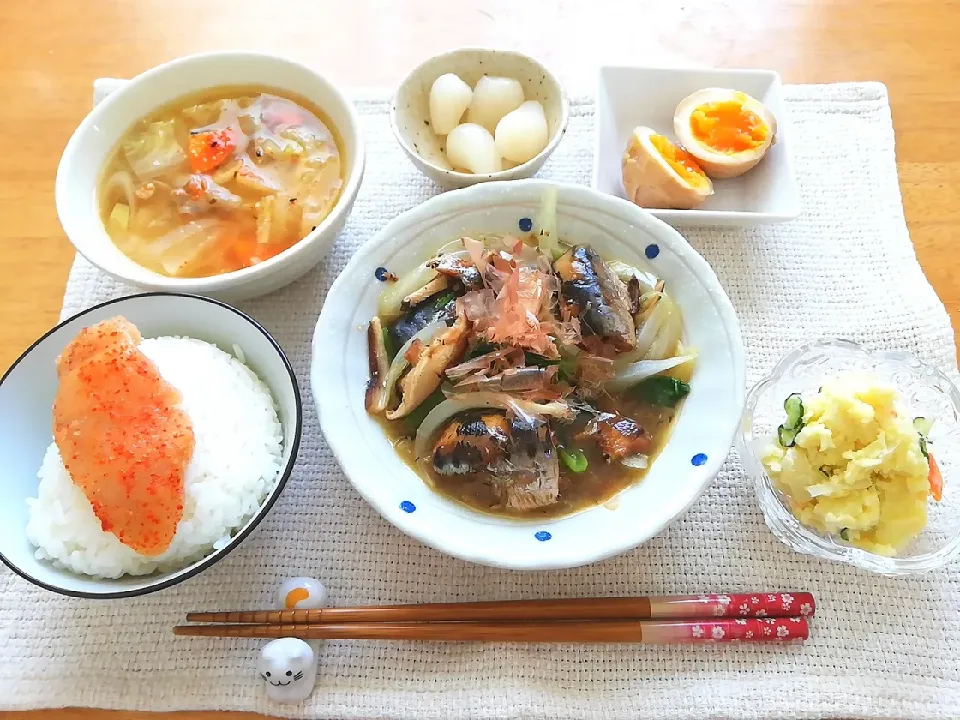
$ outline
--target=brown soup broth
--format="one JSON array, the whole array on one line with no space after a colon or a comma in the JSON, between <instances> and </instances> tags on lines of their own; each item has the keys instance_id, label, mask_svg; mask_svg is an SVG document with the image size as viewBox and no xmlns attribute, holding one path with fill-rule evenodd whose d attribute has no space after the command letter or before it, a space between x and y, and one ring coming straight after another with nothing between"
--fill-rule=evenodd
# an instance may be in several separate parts
<instances>
[{"instance_id":1,"label":"brown soup broth","mask_svg":"<svg viewBox=\"0 0 960 720\"><path fill-rule=\"evenodd\" d=\"M429 458L417 462L413 448L412 434L403 420L390 421L381 417L377 418L399 455L405 463L427 482L429 486L446 497L480 512L520 518L555 518L571 514L586 508L605 503L622 490L638 482L644 477L667 442L683 403L674 408L663 408L632 398L627 393L624 397L601 396L596 403L598 409L621 414L637 421L655 440L647 469L634 469L615 463L606 463L597 448L589 443L577 445L588 458L588 468L582 473L573 473L561 462L559 502L532 510L511 510L501 505L498 494L493 488L489 473L477 473L453 476L440 475L434 471Z\"/></svg>"}]
</instances>

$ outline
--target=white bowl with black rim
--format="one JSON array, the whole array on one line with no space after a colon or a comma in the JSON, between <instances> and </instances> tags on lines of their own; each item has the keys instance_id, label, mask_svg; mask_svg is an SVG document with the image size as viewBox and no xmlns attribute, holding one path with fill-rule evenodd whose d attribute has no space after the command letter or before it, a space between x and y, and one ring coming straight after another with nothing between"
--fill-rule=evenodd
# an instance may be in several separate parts
<instances>
[{"instance_id":1,"label":"white bowl with black rim","mask_svg":"<svg viewBox=\"0 0 960 720\"><path fill-rule=\"evenodd\" d=\"M426 544L458 558L486 565L525 570L574 567L599 560L639 546L684 513L719 472L736 434L745 398L745 361L740 329L733 307L708 263L671 227L632 204L583 186L557 184L536 180L480 184L438 196L396 217L352 257L329 291L314 334L311 385L323 433L346 474L361 495L395 526ZM605 257L644 267L664 279L684 318L683 344L697 348L701 355L690 383L692 390L681 409L669 441L644 478L618 494L615 500L555 520L518 520L479 513L436 493L398 455L378 422L364 409L364 391L368 378L366 326L377 310L377 299L384 286L375 279L379 267L401 276L453 239L470 233L501 234L529 232L544 192L551 186L558 188L557 233L563 241L590 244Z\"/></svg>"},{"instance_id":2,"label":"white bowl with black rim","mask_svg":"<svg viewBox=\"0 0 960 720\"><path fill-rule=\"evenodd\" d=\"M0 559L17 574L41 587L64 595L87 598L122 598L147 594L176 584L194 576L218 562L246 538L274 505L293 469L299 447L302 425L302 402L292 366L276 340L252 318L228 305L205 297L172 293L147 293L116 299L94 306L58 324L30 346L0 378ZM283 442L279 475L276 484L246 523L234 531L228 543L194 562L175 571L106 579L77 574L37 558L26 532L28 516L27 498L37 496L39 467L53 436L53 405L58 386L55 362L59 354L81 329L120 314L136 325L144 337L181 336L206 341L233 355L239 347L245 363L270 390L282 428Z\"/></svg>"}]
</instances>

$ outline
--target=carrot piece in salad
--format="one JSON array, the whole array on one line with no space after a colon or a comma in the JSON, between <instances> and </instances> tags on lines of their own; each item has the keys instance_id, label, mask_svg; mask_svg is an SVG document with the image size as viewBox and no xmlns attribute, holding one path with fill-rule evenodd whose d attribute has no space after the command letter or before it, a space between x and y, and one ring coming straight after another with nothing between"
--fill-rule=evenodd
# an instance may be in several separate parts
<instances>
[{"instance_id":1,"label":"carrot piece in salad","mask_svg":"<svg viewBox=\"0 0 960 720\"><path fill-rule=\"evenodd\" d=\"M237 146L236 140L232 132L228 129L222 129L190 134L188 149L189 161L191 169L194 173L206 173L220 166L232 156Z\"/></svg>"},{"instance_id":2,"label":"carrot piece in salad","mask_svg":"<svg viewBox=\"0 0 960 720\"><path fill-rule=\"evenodd\" d=\"M943 479L938 466L932 454L928 454L929 475L930 493L934 500L938 502L942 500L943 490Z\"/></svg>"}]
</instances>

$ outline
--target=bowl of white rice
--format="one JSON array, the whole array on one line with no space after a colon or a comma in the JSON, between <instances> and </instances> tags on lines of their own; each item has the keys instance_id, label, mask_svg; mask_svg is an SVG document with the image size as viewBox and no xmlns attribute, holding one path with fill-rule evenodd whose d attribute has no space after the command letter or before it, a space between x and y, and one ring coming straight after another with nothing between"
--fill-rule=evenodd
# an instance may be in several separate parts
<instances>
[{"instance_id":1,"label":"bowl of white rice","mask_svg":"<svg viewBox=\"0 0 960 720\"><path fill-rule=\"evenodd\" d=\"M0 486L4 492L0 506L0 560L30 582L65 595L89 598L116 598L136 596L166 588L195 575L221 559L249 535L274 504L294 466L301 436L302 406L294 372L280 345L255 320L224 303L204 297L171 293L146 293L101 303L59 324L29 347L0 379ZM180 408L191 423L195 443L182 474L182 512L171 541L161 553L141 554L107 530L82 489L70 476L54 437L54 404L58 390L57 358L81 330L120 316L140 330L139 351L152 361L163 380L178 391Z\"/></svg>"}]
</instances>

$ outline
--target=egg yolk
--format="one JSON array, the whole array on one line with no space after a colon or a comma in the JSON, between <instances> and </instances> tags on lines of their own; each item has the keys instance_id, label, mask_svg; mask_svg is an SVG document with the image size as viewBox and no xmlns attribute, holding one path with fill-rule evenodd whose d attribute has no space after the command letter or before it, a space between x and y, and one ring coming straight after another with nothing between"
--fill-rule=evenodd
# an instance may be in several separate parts
<instances>
[{"instance_id":1,"label":"egg yolk","mask_svg":"<svg viewBox=\"0 0 960 720\"><path fill-rule=\"evenodd\" d=\"M650 136L650 142L656 150L679 176L689 184L693 186L701 186L705 179L705 174L690 154L673 143L666 137L654 134Z\"/></svg>"},{"instance_id":2,"label":"egg yolk","mask_svg":"<svg viewBox=\"0 0 960 720\"><path fill-rule=\"evenodd\" d=\"M690 126L693 136L701 143L717 151L732 154L754 149L762 144L767 139L768 127L758 115L744 108L740 102L729 100L706 103L695 108L690 117Z\"/></svg>"}]
</instances>

